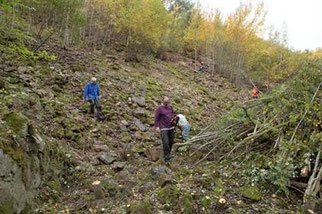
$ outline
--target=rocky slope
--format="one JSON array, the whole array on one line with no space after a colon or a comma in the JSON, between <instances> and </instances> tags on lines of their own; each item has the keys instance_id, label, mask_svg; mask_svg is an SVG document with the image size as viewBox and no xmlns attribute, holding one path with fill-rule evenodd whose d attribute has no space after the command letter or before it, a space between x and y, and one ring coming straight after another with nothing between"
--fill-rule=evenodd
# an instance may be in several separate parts
<instances>
[{"instance_id":1,"label":"rocky slope","mask_svg":"<svg viewBox=\"0 0 322 214\"><path fill-rule=\"evenodd\" d=\"M220 76L208 73L202 74L196 73L189 65L189 59L182 58L175 62L166 62L151 58L144 58L137 62L126 62L126 56L122 53L112 52L108 55L97 52L91 52L76 50L65 50L53 45L44 49L58 57L54 61L52 57L30 57L1 46L0 119L1 132L0 155L0 186L2 190L0 212L51 213L168 213L257 213L269 210L285 211L293 208L287 206L287 199L276 201L268 190L263 192L256 187L240 187L243 183L232 177L234 169L228 163L219 164L210 160L195 167L196 161L204 154L199 150L194 156L189 155L199 146L182 147L173 153L174 158L170 165L165 165L160 158L161 146L157 135L153 130L153 111L165 94L169 96L176 111L185 114L192 125L193 129L191 135L195 135L223 112L230 109L234 103L248 99L247 92L231 84ZM92 76L97 77L101 91L101 100L106 120L100 121L88 114L88 104L82 101L83 87ZM176 143L182 142L177 133ZM270 199L263 202L262 194Z\"/></svg>"}]
</instances>

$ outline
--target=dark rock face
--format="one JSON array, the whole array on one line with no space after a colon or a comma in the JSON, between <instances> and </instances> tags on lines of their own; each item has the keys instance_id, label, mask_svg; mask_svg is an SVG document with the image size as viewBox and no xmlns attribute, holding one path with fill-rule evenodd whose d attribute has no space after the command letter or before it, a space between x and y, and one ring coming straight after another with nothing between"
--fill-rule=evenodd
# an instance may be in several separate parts
<instances>
[{"instance_id":1,"label":"dark rock face","mask_svg":"<svg viewBox=\"0 0 322 214\"><path fill-rule=\"evenodd\" d=\"M24 150L13 151L13 150L4 152L4 150L0 149L0 188L1 192L0 197L0 213L20 213L25 210L26 205L32 203L37 193L37 188L41 186L42 181L41 166L43 161L42 158L42 153L45 148L45 142L39 134L35 133L36 134L30 137L34 140L33 141L29 140L24 143L29 147ZM10 153L10 155L5 153ZM12 159L15 158L16 160Z\"/></svg>"}]
</instances>

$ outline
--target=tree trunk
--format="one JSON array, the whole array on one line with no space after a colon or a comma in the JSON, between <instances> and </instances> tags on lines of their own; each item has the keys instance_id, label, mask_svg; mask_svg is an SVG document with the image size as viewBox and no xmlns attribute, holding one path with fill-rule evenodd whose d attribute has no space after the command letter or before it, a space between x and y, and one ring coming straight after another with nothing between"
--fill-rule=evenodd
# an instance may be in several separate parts
<instances>
[{"instance_id":1,"label":"tree trunk","mask_svg":"<svg viewBox=\"0 0 322 214\"><path fill-rule=\"evenodd\" d=\"M68 8L67 11L67 15L65 24L64 39L64 47L67 48L68 48L69 44L69 24L70 8Z\"/></svg>"}]
</instances>

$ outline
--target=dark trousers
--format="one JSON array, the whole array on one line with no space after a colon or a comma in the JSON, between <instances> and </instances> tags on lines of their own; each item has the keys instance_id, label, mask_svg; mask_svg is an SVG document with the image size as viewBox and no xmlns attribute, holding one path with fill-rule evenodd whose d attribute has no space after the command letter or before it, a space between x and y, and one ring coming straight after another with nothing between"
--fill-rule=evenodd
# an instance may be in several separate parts
<instances>
[{"instance_id":1,"label":"dark trousers","mask_svg":"<svg viewBox=\"0 0 322 214\"><path fill-rule=\"evenodd\" d=\"M174 143L174 129L170 130L161 130L161 137L163 145L164 157L165 161L171 160L170 159L170 155L172 147Z\"/></svg>"},{"instance_id":2,"label":"dark trousers","mask_svg":"<svg viewBox=\"0 0 322 214\"><path fill-rule=\"evenodd\" d=\"M89 100L90 104L90 114L94 114L94 109L96 108L98 115L101 116L102 114L102 108L99 100L97 99L95 100Z\"/></svg>"}]
</instances>

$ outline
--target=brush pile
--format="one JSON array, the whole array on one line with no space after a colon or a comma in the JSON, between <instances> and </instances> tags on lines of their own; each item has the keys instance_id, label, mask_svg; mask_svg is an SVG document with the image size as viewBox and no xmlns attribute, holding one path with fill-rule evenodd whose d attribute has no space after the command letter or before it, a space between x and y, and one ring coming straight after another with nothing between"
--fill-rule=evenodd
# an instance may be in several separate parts
<instances>
[{"instance_id":1,"label":"brush pile","mask_svg":"<svg viewBox=\"0 0 322 214\"><path fill-rule=\"evenodd\" d=\"M287 194L291 186L303 192L305 202L322 196L321 190L322 166L322 110L321 106L322 92L322 65L321 61L310 61L303 65L297 76L285 83L268 95L264 95L255 100L251 100L240 105L236 105L234 109L216 121L202 133L192 139L190 143L202 143L201 149L207 148L208 152L203 159L211 157L221 160L241 160L252 159L256 156L261 156L265 163L261 165L261 170L266 172L262 179L268 181L276 186L283 192Z\"/></svg>"}]
</instances>

